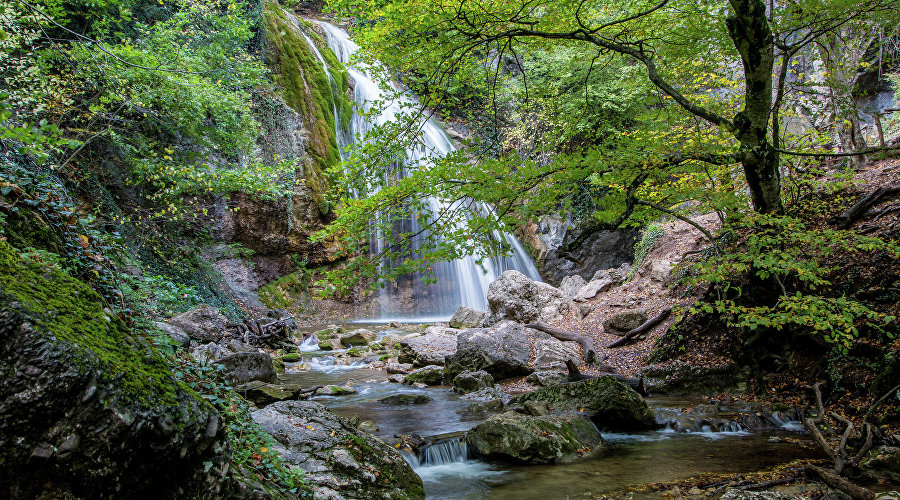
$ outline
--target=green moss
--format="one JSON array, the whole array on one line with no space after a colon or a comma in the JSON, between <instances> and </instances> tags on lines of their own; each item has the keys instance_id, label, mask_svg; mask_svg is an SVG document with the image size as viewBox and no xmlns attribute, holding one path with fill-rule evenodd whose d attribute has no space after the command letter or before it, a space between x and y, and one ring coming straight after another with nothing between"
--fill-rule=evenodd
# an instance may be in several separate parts
<instances>
[{"instance_id":1,"label":"green moss","mask_svg":"<svg viewBox=\"0 0 900 500\"><path fill-rule=\"evenodd\" d=\"M300 354L295 352L291 352L284 355L281 359L286 362L296 362L301 360L301 356Z\"/></svg>"},{"instance_id":2,"label":"green moss","mask_svg":"<svg viewBox=\"0 0 900 500\"><path fill-rule=\"evenodd\" d=\"M268 307L274 309L281 309L288 308L296 304L298 297L308 289L308 285L305 272L301 270L294 273L283 276L277 280L261 287L258 291L258 295L261 301Z\"/></svg>"},{"instance_id":3,"label":"green moss","mask_svg":"<svg viewBox=\"0 0 900 500\"><path fill-rule=\"evenodd\" d=\"M16 249L5 242L0 242L0 297L6 303L17 302L40 334L53 337L74 347L81 361L92 366L101 378L115 382L125 397L146 404L176 404L176 386L190 392L188 388L173 378L168 363L147 345L131 336L126 326L116 317L104 311L102 298L87 286L57 268L51 268L23 260Z\"/></svg>"},{"instance_id":4,"label":"green moss","mask_svg":"<svg viewBox=\"0 0 900 500\"><path fill-rule=\"evenodd\" d=\"M334 116L334 110L338 109L341 123L349 123L352 107L347 99L345 90L350 82L346 70L323 40L311 30L307 29L308 35L325 60L328 72L324 69L302 34L277 2L270 0L265 3L265 17L266 35L269 47L265 60L273 70L275 83L281 87L283 97L288 105L303 115L310 133L309 150L312 160L305 172L305 182L325 212L324 194L328 186L324 174L330 167L340 162Z\"/></svg>"}]
</instances>

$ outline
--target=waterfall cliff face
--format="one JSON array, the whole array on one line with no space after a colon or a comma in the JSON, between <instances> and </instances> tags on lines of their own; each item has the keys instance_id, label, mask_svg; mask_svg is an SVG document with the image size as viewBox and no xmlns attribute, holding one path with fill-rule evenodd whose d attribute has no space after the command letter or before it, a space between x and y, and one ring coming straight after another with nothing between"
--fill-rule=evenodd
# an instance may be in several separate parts
<instances>
[{"instance_id":1,"label":"waterfall cliff face","mask_svg":"<svg viewBox=\"0 0 900 500\"><path fill-rule=\"evenodd\" d=\"M483 310L487 309L487 288L502 272L512 269L517 270L536 280L541 280L538 271L519 241L511 234L497 231L493 235L494 240L506 242L514 252L508 256L470 256L456 260L434 264L433 271L437 283L425 285L420 275L409 275L397 280L393 287L384 289L380 298L382 306L382 318L410 317L446 319L461 305ZM317 22L325 31L327 44L346 67L354 84L354 115L350 122L349 137L364 137L374 126L391 122L407 105L416 103L413 96L403 93L398 98L388 95L379 87L372 69L361 64L356 64L350 59L359 48L344 30L324 22ZM429 119L421 125L419 142L405 151L405 158L397 160L402 164L401 172L416 168L426 163L429 159L446 155L455 150L446 134L434 120ZM426 236L419 234L425 221L409 218L399 222L395 228L404 233L414 235L412 249L418 248ZM450 208L450 203L430 197L427 201L433 214ZM374 102L386 102L379 114L368 118L364 116ZM468 205L471 210L487 214L492 213L489 206L469 201ZM385 240L377 235L371 243L372 251L377 252L384 250Z\"/></svg>"}]
</instances>

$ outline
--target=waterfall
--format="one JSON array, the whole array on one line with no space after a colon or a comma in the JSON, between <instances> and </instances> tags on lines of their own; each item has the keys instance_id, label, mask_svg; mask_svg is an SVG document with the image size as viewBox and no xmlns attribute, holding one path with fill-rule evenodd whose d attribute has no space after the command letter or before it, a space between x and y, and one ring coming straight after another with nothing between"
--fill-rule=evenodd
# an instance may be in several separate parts
<instances>
[{"instance_id":1,"label":"waterfall","mask_svg":"<svg viewBox=\"0 0 900 500\"><path fill-rule=\"evenodd\" d=\"M425 466L438 466L466 462L468 458L468 451L465 435L459 437L447 439L426 445L416 453L405 451L402 454L408 463L415 469Z\"/></svg>"},{"instance_id":2,"label":"waterfall","mask_svg":"<svg viewBox=\"0 0 900 500\"><path fill-rule=\"evenodd\" d=\"M425 286L420 275L409 275L397 280L396 286L383 289L380 297L383 319L414 316L445 319L450 317L460 305L482 310L487 310L487 287L505 270L517 270L535 280L541 280L537 270L521 244L512 234L496 231L491 236L498 242L505 242L512 250L512 256L469 256L448 262L437 263L432 267L437 283ZM376 126L391 122L407 105L417 103L410 93L401 93L399 98L387 102L378 116L367 120L364 116L373 103L390 99L376 81L374 68L352 62L351 57L359 49L345 31L328 23L316 21L325 31L325 40L341 62L345 65L354 84L354 113L348 137L363 137ZM427 119L420 128L420 144L408 147L405 153L404 168L415 168L431 158L440 158L455 150L446 134L434 119ZM407 218L399 223L401 231L416 235L423 227L416 218ZM428 198L426 202L433 214L457 207L437 198ZM470 201L466 205L473 212L489 215L494 214L490 206ZM384 239L376 235L371 243L371 251L382 252L385 248ZM425 240L425 235L413 236L412 246L414 253Z\"/></svg>"}]
</instances>

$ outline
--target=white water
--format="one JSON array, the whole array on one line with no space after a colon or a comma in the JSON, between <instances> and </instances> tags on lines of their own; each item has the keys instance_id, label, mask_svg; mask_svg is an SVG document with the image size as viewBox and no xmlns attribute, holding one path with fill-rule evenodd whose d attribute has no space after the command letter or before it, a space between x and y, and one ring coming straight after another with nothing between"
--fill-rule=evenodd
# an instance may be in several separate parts
<instances>
[{"instance_id":1,"label":"white water","mask_svg":"<svg viewBox=\"0 0 900 500\"><path fill-rule=\"evenodd\" d=\"M541 280L537 270L519 241L509 233L495 231L492 235L495 241L504 242L514 251L510 256L469 256L453 261L434 264L433 272L438 283L426 287L421 281L423 276L417 274L398 281L395 289L384 289L381 296L382 319L400 319L404 316L429 316L446 320L461 305L481 310L487 310L487 288L503 271L515 269L535 280ZM393 99L376 82L375 69L369 66L352 62L351 57L359 49L345 31L328 23L316 21L325 31L327 43L347 69L355 85L354 96L354 115L349 136L362 138L376 126L391 122L406 108L417 103L409 93L401 93L399 99ZM442 129L433 119L421 122L419 143L407 149L402 172L417 168L425 168L429 161L447 155L455 149ZM427 202L432 213L436 214L463 205L454 205L436 198L428 198ZM405 291L415 302L415 312L402 310L396 298ZM412 218L402 221L402 231L417 234L422 228L420 221ZM490 206L470 201L465 203L472 212L493 215ZM379 114L370 121L363 116L375 102L386 102ZM372 242L372 251L380 253L385 250L385 240L377 235ZM426 236L413 236L413 250L420 248Z\"/></svg>"},{"instance_id":2,"label":"white water","mask_svg":"<svg viewBox=\"0 0 900 500\"><path fill-rule=\"evenodd\" d=\"M298 347L298 350L302 352L311 352L318 351L319 349L317 338L314 334L310 334Z\"/></svg>"}]
</instances>

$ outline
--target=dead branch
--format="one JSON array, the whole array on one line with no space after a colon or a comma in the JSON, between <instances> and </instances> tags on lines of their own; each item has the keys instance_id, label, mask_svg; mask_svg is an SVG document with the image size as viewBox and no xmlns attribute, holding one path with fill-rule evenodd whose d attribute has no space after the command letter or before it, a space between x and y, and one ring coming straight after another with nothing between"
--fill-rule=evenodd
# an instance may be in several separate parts
<instances>
[{"instance_id":1,"label":"dead branch","mask_svg":"<svg viewBox=\"0 0 900 500\"><path fill-rule=\"evenodd\" d=\"M544 332L560 340L577 342L581 345L583 358L586 364L591 365L596 363L596 353L594 348L593 341L590 337L579 334L551 326L545 323L540 321L525 325L526 328L530 328Z\"/></svg>"},{"instance_id":2,"label":"dead branch","mask_svg":"<svg viewBox=\"0 0 900 500\"><path fill-rule=\"evenodd\" d=\"M822 480L828 486L844 492L856 500L874 500L875 496L873 492L865 488L856 485L837 474L820 467L813 465L809 465L805 468L808 472L812 472Z\"/></svg>"},{"instance_id":3,"label":"dead branch","mask_svg":"<svg viewBox=\"0 0 900 500\"><path fill-rule=\"evenodd\" d=\"M636 340L636 337L648 332L661 322L665 320L671 314L672 308L668 307L655 317L647 321L638 327L627 332L623 337L605 347L608 348L613 348L628 344Z\"/></svg>"},{"instance_id":4,"label":"dead branch","mask_svg":"<svg viewBox=\"0 0 900 500\"><path fill-rule=\"evenodd\" d=\"M850 208L843 213L833 218L830 222L842 229L847 229L883 198L900 193L900 186L888 186L878 188L868 194Z\"/></svg>"}]
</instances>

